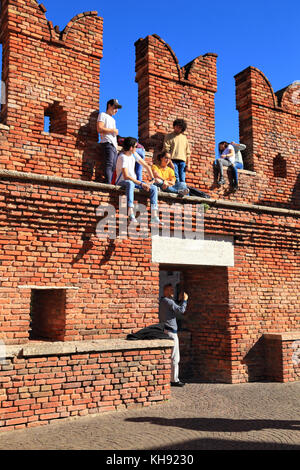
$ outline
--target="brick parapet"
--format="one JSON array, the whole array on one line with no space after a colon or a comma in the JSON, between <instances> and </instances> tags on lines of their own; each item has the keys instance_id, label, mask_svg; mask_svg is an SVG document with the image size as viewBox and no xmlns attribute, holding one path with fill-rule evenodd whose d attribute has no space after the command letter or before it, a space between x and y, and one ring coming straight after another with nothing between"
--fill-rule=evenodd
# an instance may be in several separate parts
<instances>
[{"instance_id":1,"label":"brick parapet","mask_svg":"<svg viewBox=\"0 0 300 470\"><path fill-rule=\"evenodd\" d=\"M240 139L247 147L243 154L246 172L239 171L239 190L234 192L232 188L232 173L225 171L225 179L229 182L220 188L217 183L213 167L215 156L215 125L214 94L216 90L216 54L210 53L196 59L184 67L180 67L174 51L157 34L139 40L136 44L136 77L139 93L139 137L146 147L154 149L154 156L161 151L164 136L173 130L172 121L179 117L186 119L188 126L186 133L192 147L191 168L186 174L186 180L189 185L208 193L211 197L264 205L295 208L299 207L300 195L299 177L297 163L299 155L299 102L297 90L293 84L276 93L263 73L254 67L250 67L235 76L237 108L239 112ZM223 140L231 141L230 136L224 136ZM227 111L223 112L225 120Z\"/></svg>"},{"instance_id":2,"label":"brick parapet","mask_svg":"<svg viewBox=\"0 0 300 470\"><path fill-rule=\"evenodd\" d=\"M258 189L264 193L263 199L267 202L276 201L278 205L283 202L290 205L299 206L300 197L299 174L297 163L299 156L300 103L298 98L299 90L299 84L295 83L275 93L269 81L261 71L254 67L249 67L235 76L236 84L236 102L239 113L240 141L248 146L244 154L245 162L249 169L256 171L259 175L261 182Z\"/></svg>"},{"instance_id":3,"label":"brick parapet","mask_svg":"<svg viewBox=\"0 0 300 470\"><path fill-rule=\"evenodd\" d=\"M124 194L124 190L119 186L96 182L50 175L13 171L15 170L0 170L0 180L6 181L5 180L29 182L43 183L58 185L62 185L67 187L72 186L76 186L93 190L103 190L113 194L118 193ZM272 214L279 214L298 217L300 216L300 210L289 209L278 207L267 206L258 204L250 204L232 200L208 198L193 196L184 197L179 199L176 194L159 192L158 197L159 199L163 199L187 203L191 202L205 204L209 206L224 207L235 209L255 211L260 212L264 212ZM245 175L252 174L252 172L241 170ZM135 194L140 194L140 190L135 190ZM149 152L146 152L146 155L153 155Z\"/></svg>"},{"instance_id":4,"label":"brick parapet","mask_svg":"<svg viewBox=\"0 0 300 470\"><path fill-rule=\"evenodd\" d=\"M129 340L118 338L119 339L99 340L75 341L49 342L33 341L32 342L18 345L9 345L5 347L5 358L26 358L43 356L41 357L55 356L67 354L84 353L106 352L134 350L160 349L174 346L173 345L173 340L169 339L149 340Z\"/></svg>"},{"instance_id":5,"label":"brick parapet","mask_svg":"<svg viewBox=\"0 0 300 470\"><path fill-rule=\"evenodd\" d=\"M62 32L45 18L45 8L30 0L4 0L2 16L3 72L2 77L6 90L6 102L1 109L1 123L9 127L0 129L0 164L2 168L15 170L57 174L64 176L87 178L94 165L95 159L99 158L98 137L96 129L96 122L99 110L99 78L103 44L103 20L94 12L86 12L73 18ZM50 133L44 133L44 116L50 117Z\"/></svg>"},{"instance_id":6,"label":"brick parapet","mask_svg":"<svg viewBox=\"0 0 300 470\"><path fill-rule=\"evenodd\" d=\"M149 149L154 149L155 153L159 151L165 134L172 131L172 121L178 117L186 119L188 123L188 135L191 140L193 150L192 169L188 176L188 181L196 183L204 179L202 174L207 168L202 168L200 157L201 153L213 155L214 149L214 94L216 90L216 54L209 53L199 57L185 66L180 67L175 54L169 45L157 35L151 35L136 42L136 80L138 84L139 94L138 104L139 112L139 140Z\"/></svg>"},{"instance_id":7,"label":"brick parapet","mask_svg":"<svg viewBox=\"0 0 300 470\"><path fill-rule=\"evenodd\" d=\"M0 432L36 426L71 417L126 409L131 407L146 406L170 399L170 358L172 341L168 340L137 342L119 340L108 343L91 342L77 343L75 348L69 343L37 346L24 345L17 356L10 354L0 365L0 380L1 384L0 397L1 408L0 423Z\"/></svg>"}]
</instances>

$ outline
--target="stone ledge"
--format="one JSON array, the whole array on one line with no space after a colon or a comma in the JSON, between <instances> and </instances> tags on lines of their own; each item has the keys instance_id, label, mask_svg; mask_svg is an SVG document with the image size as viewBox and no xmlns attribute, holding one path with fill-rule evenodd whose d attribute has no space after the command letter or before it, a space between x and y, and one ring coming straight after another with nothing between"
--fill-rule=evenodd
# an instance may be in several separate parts
<instances>
[{"instance_id":1,"label":"stone ledge","mask_svg":"<svg viewBox=\"0 0 300 470\"><path fill-rule=\"evenodd\" d=\"M173 347L173 340L171 339L143 340L110 339L108 340L96 340L80 341L58 342L43 342L29 343L22 345L8 345L5 349L5 358L20 357L18 358L58 355L83 353L94 352L109 352L127 350L161 349Z\"/></svg>"},{"instance_id":2,"label":"stone ledge","mask_svg":"<svg viewBox=\"0 0 300 470\"><path fill-rule=\"evenodd\" d=\"M108 184L69 178L31 173L15 171L15 170L2 170L0 172L0 179L19 180L19 181L30 182L45 183L51 185L60 185L74 187L80 187L87 190L94 190L99 191L103 190L107 192L111 191L125 194L124 189L119 186ZM300 217L300 210L282 208L237 202L220 199L204 198L193 196L187 196L180 198L175 194L159 192L158 195L159 199L169 199L184 203L194 202L208 205L214 207L226 208L234 210L256 211L282 215ZM141 191L136 188L135 192L139 193Z\"/></svg>"},{"instance_id":3,"label":"stone ledge","mask_svg":"<svg viewBox=\"0 0 300 470\"><path fill-rule=\"evenodd\" d=\"M295 331L293 332L285 332L275 333L265 334L262 336L266 339L273 339L282 341L299 340L300 340L300 331Z\"/></svg>"},{"instance_id":4,"label":"stone ledge","mask_svg":"<svg viewBox=\"0 0 300 470\"><path fill-rule=\"evenodd\" d=\"M65 289L74 290L78 290L79 288L80 287L72 286L53 286L49 285L45 286L35 285L18 285L17 287L20 289L29 289L48 290L60 290Z\"/></svg>"},{"instance_id":5,"label":"stone ledge","mask_svg":"<svg viewBox=\"0 0 300 470\"><path fill-rule=\"evenodd\" d=\"M253 176L256 176L257 173L254 171L243 169L238 169L238 172L242 174Z\"/></svg>"}]
</instances>

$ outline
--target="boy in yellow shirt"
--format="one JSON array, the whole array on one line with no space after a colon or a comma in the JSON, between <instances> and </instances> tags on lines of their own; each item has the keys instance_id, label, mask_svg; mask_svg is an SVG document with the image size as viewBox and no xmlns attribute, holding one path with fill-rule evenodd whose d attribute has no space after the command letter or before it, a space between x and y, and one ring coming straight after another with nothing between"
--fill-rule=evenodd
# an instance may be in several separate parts
<instances>
[{"instance_id":1,"label":"boy in yellow shirt","mask_svg":"<svg viewBox=\"0 0 300 470\"><path fill-rule=\"evenodd\" d=\"M185 182L186 168L189 170L190 166L190 162L191 152L189 143L187 138L184 133L187 127L186 121L182 119L176 119L173 123L173 132L165 136L163 149L167 152L168 156L171 160L172 166L174 166L176 181Z\"/></svg>"},{"instance_id":2,"label":"boy in yellow shirt","mask_svg":"<svg viewBox=\"0 0 300 470\"><path fill-rule=\"evenodd\" d=\"M155 179L155 183L153 183L165 192L176 193L181 196L189 195L189 191L187 187L185 182L176 181L175 173L173 169L169 165L170 160L166 151L165 151L157 156L157 164L152 165L152 172Z\"/></svg>"}]
</instances>

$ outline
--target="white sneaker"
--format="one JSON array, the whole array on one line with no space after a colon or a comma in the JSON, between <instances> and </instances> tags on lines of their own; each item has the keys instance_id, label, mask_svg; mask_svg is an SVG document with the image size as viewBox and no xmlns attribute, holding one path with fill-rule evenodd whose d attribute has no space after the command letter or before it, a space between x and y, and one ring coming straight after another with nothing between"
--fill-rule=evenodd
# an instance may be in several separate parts
<instances>
[{"instance_id":1,"label":"white sneaker","mask_svg":"<svg viewBox=\"0 0 300 470\"><path fill-rule=\"evenodd\" d=\"M186 188L178 191L178 195L182 197L189 194L189 190L190 189Z\"/></svg>"},{"instance_id":2,"label":"white sneaker","mask_svg":"<svg viewBox=\"0 0 300 470\"><path fill-rule=\"evenodd\" d=\"M152 217L151 220L151 224L157 224L161 226L164 226L164 223L161 221L160 220L158 216L154 217Z\"/></svg>"},{"instance_id":3,"label":"white sneaker","mask_svg":"<svg viewBox=\"0 0 300 470\"><path fill-rule=\"evenodd\" d=\"M132 214L128 216L129 223L134 222L132 223L136 223L138 222L134 215Z\"/></svg>"}]
</instances>

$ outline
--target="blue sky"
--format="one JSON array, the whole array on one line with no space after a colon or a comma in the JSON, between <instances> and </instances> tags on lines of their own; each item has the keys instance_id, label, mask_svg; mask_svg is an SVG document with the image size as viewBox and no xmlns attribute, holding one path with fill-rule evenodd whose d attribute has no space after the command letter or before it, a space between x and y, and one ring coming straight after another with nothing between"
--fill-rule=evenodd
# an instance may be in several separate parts
<instances>
[{"instance_id":1,"label":"blue sky","mask_svg":"<svg viewBox=\"0 0 300 470\"><path fill-rule=\"evenodd\" d=\"M225 140L238 140L238 116L235 106L235 88L234 75L251 65L260 69L267 76L275 92L300 78L299 29L300 4L298 0L288 0L284 2L276 0L256 0L245 2L235 0L219 1L210 1L192 0L185 2L178 0L126 0L116 0L112 2L93 0L75 0L63 2L58 0L42 0L47 9L46 18L62 29L73 16L84 11L96 10L100 16L104 18L104 55L101 61L100 86L100 110L104 110L106 101L116 96L124 108L117 113L117 124L121 135L137 136L137 85L135 81L135 41L150 34L157 34L171 46L181 67L198 56L210 52L218 54L217 66L218 76L218 91L215 96L216 110L216 141Z\"/></svg>"}]
</instances>

